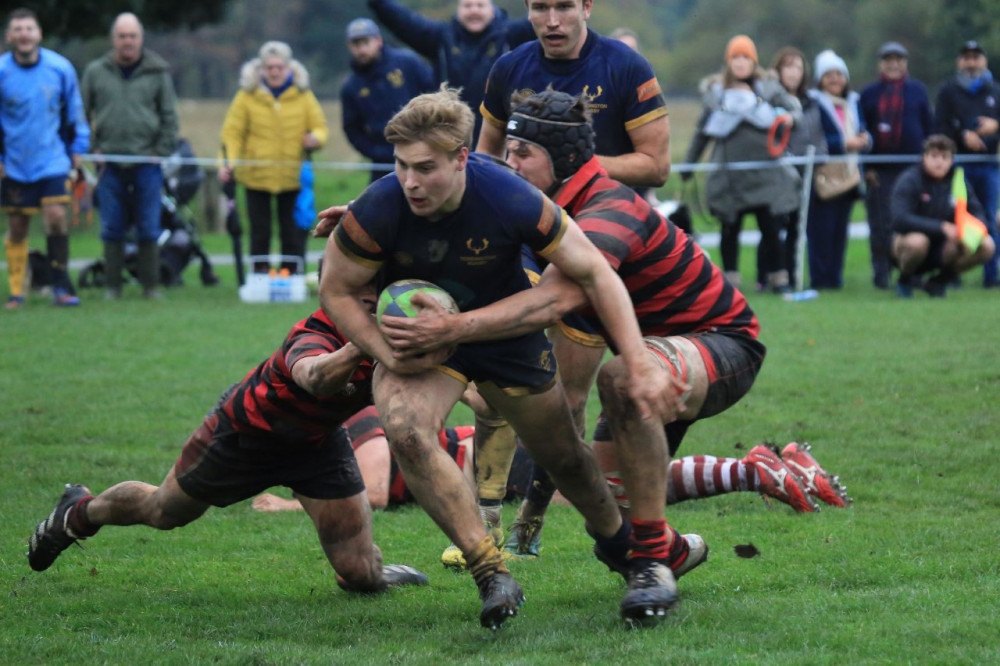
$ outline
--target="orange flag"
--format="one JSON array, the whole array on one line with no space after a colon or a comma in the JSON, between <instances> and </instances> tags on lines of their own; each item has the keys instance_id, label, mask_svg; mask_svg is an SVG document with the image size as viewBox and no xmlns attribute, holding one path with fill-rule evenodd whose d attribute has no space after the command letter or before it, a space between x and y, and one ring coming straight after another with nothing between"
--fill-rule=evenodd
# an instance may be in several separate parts
<instances>
[{"instance_id":1,"label":"orange flag","mask_svg":"<svg viewBox=\"0 0 1000 666\"><path fill-rule=\"evenodd\" d=\"M952 194L955 204L954 221L957 227L959 240L967 249L970 254L977 251L988 232L985 224L967 211L968 198L964 171L961 167L957 167L954 173L952 185Z\"/></svg>"}]
</instances>

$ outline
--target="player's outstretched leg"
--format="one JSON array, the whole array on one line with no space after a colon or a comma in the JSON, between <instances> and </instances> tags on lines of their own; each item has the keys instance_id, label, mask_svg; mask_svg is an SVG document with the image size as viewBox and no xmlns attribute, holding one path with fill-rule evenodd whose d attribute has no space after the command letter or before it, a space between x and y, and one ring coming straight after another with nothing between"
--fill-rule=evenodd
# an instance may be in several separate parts
<instances>
[{"instance_id":1,"label":"player's outstretched leg","mask_svg":"<svg viewBox=\"0 0 1000 666\"><path fill-rule=\"evenodd\" d=\"M848 496L846 487L840 484L839 477L831 475L821 467L812 455L810 445L791 442L782 450L781 455L783 461L798 479L809 494L834 507L844 508L852 503L852 499Z\"/></svg>"},{"instance_id":2,"label":"player's outstretched leg","mask_svg":"<svg viewBox=\"0 0 1000 666\"><path fill-rule=\"evenodd\" d=\"M48 569L62 552L71 545L94 534L96 530L86 533L78 527L75 531L70 522L71 514L81 504L94 498L88 488L82 485L74 485L66 484L65 491L48 517L37 525L28 542L28 561L32 569L39 572Z\"/></svg>"}]
</instances>

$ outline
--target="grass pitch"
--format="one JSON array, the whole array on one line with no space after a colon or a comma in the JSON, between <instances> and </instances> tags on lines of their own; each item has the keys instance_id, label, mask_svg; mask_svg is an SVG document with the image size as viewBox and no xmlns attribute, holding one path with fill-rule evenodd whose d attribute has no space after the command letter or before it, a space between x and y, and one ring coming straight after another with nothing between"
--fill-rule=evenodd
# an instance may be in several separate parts
<instances>
[{"instance_id":1,"label":"grass pitch","mask_svg":"<svg viewBox=\"0 0 1000 666\"><path fill-rule=\"evenodd\" d=\"M522 612L495 635L478 627L479 602L472 579L444 570L437 561L446 539L416 506L376 513L375 533L388 561L413 564L429 574L431 586L358 599L338 590L308 520L302 515L265 515L252 512L248 502L209 514L187 527L165 534L143 527L105 528L82 549L68 549L46 573L33 573L24 558L27 536L51 509L64 483L85 483L97 492L125 478L159 483L187 438L222 390L272 351L295 320L309 312L313 304L249 305L238 302L230 267L220 267L224 285L202 289L192 268L187 285L150 304L128 291L123 302L103 302L100 292L84 292L82 308L62 311L35 297L22 312L0 312L0 456L0 581L0 661L7 663L431 664L890 663L998 663L996 598L1000 598L1000 496L996 404L1000 381L997 347L1000 293L975 287L977 275L944 300L899 300L869 287L866 246L852 242L846 289L809 302L787 303L769 295L750 294L770 354L752 392L731 410L692 428L680 452L739 456L758 441L810 441L820 463L841 476L855 500L853 508L803 516L746 492L670 507L667 516L679 530L701 532L713 550L707 563L681 581L682 605L661 628L628 632L617 615L622 583L592 557L577 513L553 506L545 531L541 559L511 565L528 596ZM736 557L733 546L751 543L762 553L751 560ZM754 260L742 258L747 282ZM226 248L224 237L205 241Z\"/></svg>"}]
</instances>

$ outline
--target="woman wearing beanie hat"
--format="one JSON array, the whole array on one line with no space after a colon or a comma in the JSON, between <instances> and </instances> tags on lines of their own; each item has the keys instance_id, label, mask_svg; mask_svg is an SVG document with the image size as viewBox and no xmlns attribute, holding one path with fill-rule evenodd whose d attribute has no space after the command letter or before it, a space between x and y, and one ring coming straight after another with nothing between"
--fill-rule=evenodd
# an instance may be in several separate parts
<instances>
[{"instance_id":1,"label":"woman wearing beanie hat","mask_svg":"<svg viewBox=\"0 0 1000 666\"><path fill-rule=\"evenodd\" d=\"M871 144L860 109L858 94L850 90L848 69L844 60L832 50L826 50L817 55L815 62L815 79L818 87L810 93L819 106L827 153L831 156L852 156L847 164L850 187L842 192L824 193L813 187L807 222L808 259L810 272L810 286L814 289L838 289L842 287L849 221L853 206L859 195L861 177L856 157L859 152L868 150ZM816 182L831 175L823 172L829 170L844 170L842 164L832 163L828 166L820 165L817 169Z\"/></svg>"},{"instance_id":2,"label":"woman wearing beanie hat","mask_svg":"<svg viewBox=\"0 0 1000 666\"><path fill-rule=\"evenodd\" d=\"M710 212L721 221L721 246L722 263L727 279L737 287L741 279L738 268L739 240L743 216L752 212L762 233L758 250L758 283L775 291L788 291L788 274L784 267L783 249L780 234L791 212L798 208L800 177L793 167L778 165L757 169L725 169L727 163L753 161L772 161L776 158L768 151L769 131L782 115L790 115L797 122L801 117L801 106L795 96L785 90L772 72L766 72L759 67L757 51L753 41L745 35L737 35L726 44L724 70L702 81L704 108L686 157L686 162L697 162L709 143L714 142L710 160L721 168L709 172L706 182L706 196ZM682 173L682 179L689 180L694 174L690 171Z\"/></svg>"}]
</instances>

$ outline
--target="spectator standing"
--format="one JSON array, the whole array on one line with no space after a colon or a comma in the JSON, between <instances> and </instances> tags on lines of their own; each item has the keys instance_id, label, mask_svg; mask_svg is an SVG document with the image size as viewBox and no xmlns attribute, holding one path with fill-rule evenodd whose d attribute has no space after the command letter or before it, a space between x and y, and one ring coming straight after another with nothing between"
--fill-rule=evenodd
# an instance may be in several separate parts
<instances>
[{"instance_id":1,"label":"spectator standing","mask_svg":"<svg viewBox=\"0 0 1000 666\"><path fill-rule=\"evenodd\" d=\"M431 91L435 86L431 69L417 56L410 52L384 45L378 26L371 19L357 18L348 25L346 33L347 46L351 54L351 74L341 88L340 95L342 106L342 127L351 145L359 152L374 163L391 164L393 160L393 146L384 138L384 129L390 118L412 98L422 93ZM392 170L372 168L371 182Z\"/></svg>"},{"instance_id":2,"label":"spectator standing","mask_svg":"<svg viewBox=\"0 0 1000 666\"><path fill-rule=\"evenodd\" d=\"M826 50L817 55L815 66L816 88L811 94L819 109L826 152L833 156L851 156L842 173L852 175L845 182L848 186L844 191L823 197L817 187L812 190L807 226L808 252L811 285L812 289L840 289L843 285L843 276L851 212L858 197L861 180L857 160L857 153L870 149L871 139L866 130L859 103L859 95L850 89L848 69L844 60L832 50ZM844 163L832 162L838 167L843 167Z\"/></svg>"},{"instance_id":3,"label":"spectator standing","mask_svg":"<svg viewBox=\"0 0 1000 666\"><path fill-rule=\"evenodd\" d=\"M163 180L159 159L170 155L176 146L178 132L177 101L167 64L159 55L143 46L143 25L133 13L123 13L117 16L111 29L112 51L87 66L82 79L82 97L87 116L93 129L92 153L148 159L137 163L108 161L101 166L96 194L102 225L107 297L118 300L122 293L126 229L135 226L138 244L137 272L145 298L158 298L160 293L157 287L159 277L157 240L160 234L160 208Z\"/></svg>"},{"instance_id":4,"label":"spectator standing","mask_svg":"<svg viewBox=\"0 0 1000 666\"><path fill-rule=\"evenodd\" d=\"M447 21L432 20L394 0L368 0L368 5L379 20L401 41L432 63L437 83L447 82L450 88L461 88L461 96L474 112L478 111L486 85L488 74L496 59L516 46L533 39L534 35L529 21L510 19L504 10L495 6L491 0L458 0L455 15ZM473 140L475 146L481 129L482 119L477 112Z\"/></svg>"},{"instance_id":5,"label":"spectator standing","mask_svg":"<svg viewBox=\"0 0 1000 666\"><path fill-rule=\"evenodd\" d=\"M882 45L878 52L879 80L868 85L861 91L860 100L864 122L873 137L872 155L921 155L923 140L933 132L933 110L924 84L908 76L908 51L901 43L891 41ZM905 158L895 162L873 162L865 166L866 198L873 283L877 289L888 289L891 275L890 259L891 231L890 204L895 178L914 161Z\"/></svg>"},{"instance_id":6,"label":"spectator standing","mask_svg":"<svg viewBox=\"0 0 1000 666\"><path fill-rule=\"evenodd\" d=\"M962 163L969 184L984 209L982 218L995 245L999 242L996 216L1000 198L1000 168L997 163L997 151L1000 140L1000 107L1000 89L989 70L985 49L976 41L966 41L959 49L956 75L944 84L937 97L936 116L938 131L955 141L959 162L966 156L976 156L981 159ZM983 287L1000 287L997 257L993 256L983 267Z\"/></svg>"},{"instance_id":7,"label":"spectator standing","mask_svg":"<svg viewBox=\"0 0 1000 666\"><path fill-rule=\"evenodd\" d=\"M788 215L799 208L799 176L792 166L778 166L756 169L729 169L726 165L732 162L757 161L769 162L777 159L768 149L768 133L783 114L800 118L801 107L797 99L785 90L775 76L759 68L756 46L748 36L738 34L727 43L723 71L702 81L703 108L685 160L696 163L709 143L713 143L711 161L721 168L709 173L706 183L706 195L712 214L719 219L722 227L720 246L723 268L728 282L738 287L741 281L738 264L740 232L744 215L754 213L761 233L758 258L760 288L779 292L788 290L788 274L783 265L783 252L780 233L787 225ZM681 177L689 181L694 172L685 172Z\"/></svg>"},{"instance_id":8,"label":"spectator standing","mask_svg":"<svg viewBox=\"0 0 1000 666\"><path fill-rule=\"evenodd\" d=\"M305 258L307 231L297 225L293 214L300 187L301 164L305 155L322 147L328 138L327 122L317 99L311 90L308 72L302 64L293 58L292 50L285 42L269 41L260 46L259 56L243 64L240 75L240 87L226 115L221 132L222 142L229 160L249 160L250 164L219 168L219 178L223 183L233 178L244 187L246 206L250 227L250 253L257 256L270 254L272 226L272 202L275 206L282 256ZM281 267L294 274L301 268L296 261L284 259ZM259 262L254 266L257 271L268 271L269 263Z\"/></svg>"},{"instance_id":9,"label":"spectator standing","mask_svg":"<svg viewBox=\"0 0 1000 666\"><path fill-rule=\"evenodd\" d=\"M800 157L806 155L809 146L814 146L814 156L824 157L827 153L826 143L818 104L808 93L810 70L802 51L792 46L787 46L780 49L775 55L772 66L785 90L796 97L802 107L802 119L793 125L787 148L787 154ZM799 208L789 213L783 245L783 264L788 273L790 286L797 286L798 270L796 251L800 236L799 231L801 216L808 215L808 210L804 211ZM804 176L805 166L797 166L800 177Z\"/></svg>"},{"instance_id":10,"label":"spectator standing","mask_svg":"<svg viewBox=\"0 0 1000 666\"><path fill-rule=\"evenodd\" d=\"M506 127L513 94L526 89L541 91L548 87L574 95L586 95L593 109L597 149L601 164L613 178L629 185L659 187L666 182L670 169L669 139L670 133L666 106L659 83L648 61L624 43L598 34L587 26L594 0L532 0L528 5L528 18L538 39L522 45L498 59L491 71L481 109L484 122L476 150L503 159Z\"/></svg>"},{"instance_id":11,"label":"spectator standing","mask_svg":"<svg viewBox=\"0 0 1000 666\"><path fill-rule=\"evenodd\" d=\"M955 142L943 135L932 135L925 141L921 162L906 169L897 179L891 203L894 236L892 246L893 256L901 270L896 292L900 297L910 298L914 287L923 287L931 297L945 297L947 287L960 273L989 261L995 254L995 244L988 234L973 252L961 242L955 219L956 202L954 180L959 177L954 166ZM985 213L966 180L967 212L982 221ZM925 282L921 282L921 275L933 273Z\"/></svg>"},{"instance_id":12,"label":"spectator standing","mask_svg":"<svg viewBox=\"0 0 1000 666\"><path fill-rule=\"evenodd\" d=\"M31 10L20 8L11 12L6 25L6 42L10 50L0 58L0 196L9 224L5 245L10 291L5 308L16 309L23 305L28 259L27 236L31 215L41 210L47 248L53 276L53 303L58 306L75 306L80 304L68 275L69 247L67 205L70 200L66 185L70 170L79 166L80 156L88 151L90 131L85 119L76 73L71 63L62 56L40 46L42 34L36 14Z\"/></svg>"}]
</instances>

